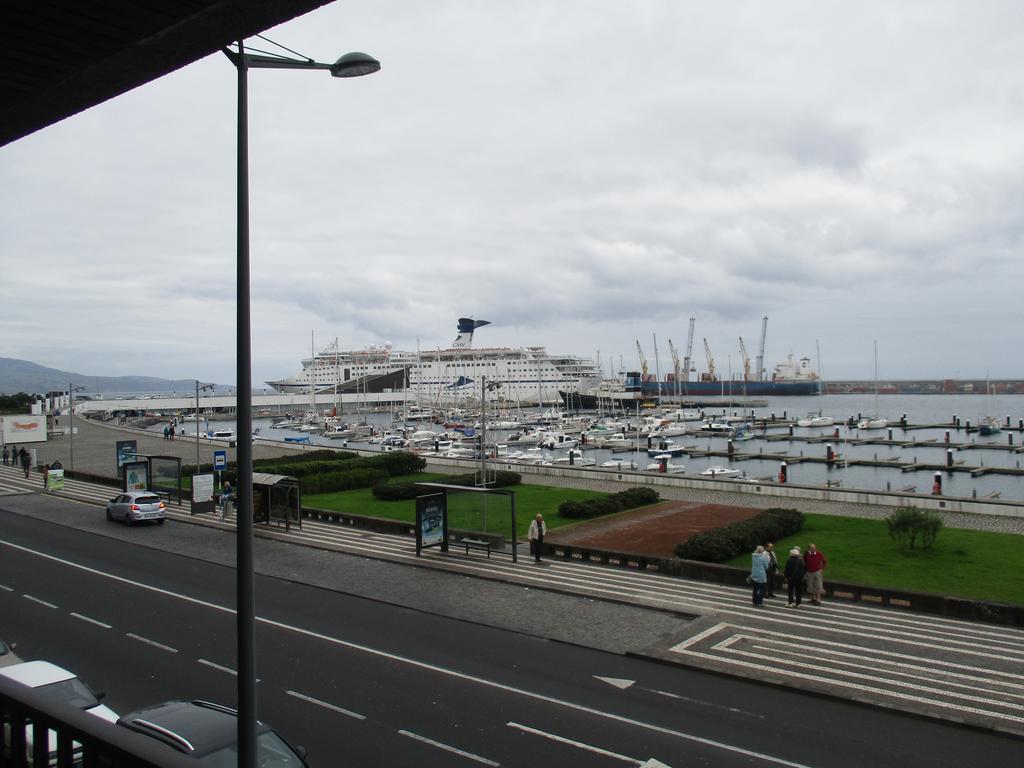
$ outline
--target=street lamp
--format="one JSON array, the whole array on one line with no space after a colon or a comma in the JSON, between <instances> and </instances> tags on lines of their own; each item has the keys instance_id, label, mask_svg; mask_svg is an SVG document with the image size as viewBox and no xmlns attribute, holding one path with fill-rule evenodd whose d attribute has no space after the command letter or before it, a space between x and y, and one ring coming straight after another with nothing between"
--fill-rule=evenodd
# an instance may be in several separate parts
<instances>
[{"instance_id":1,"label":"street lamp","mask_svg":"<svg viewBox=\"0 0 1024 768\"><path fill-rule=\"evenodd\" d=\"M200 391L215 390L215 384L202 384L196 379L196 401L195 416L196 438L196 465L195 474L200 474L200 442L199 431Z\"/></svg>"},{"instance_id":2,"label":"street lamp","mask_svg":"<svg viewBox=\"0 0 1024 768\"><path fill-rule=\"evenodd\" d=\"M83 386L74 386L69 382L70 420L69 419L70 427L70 441L69 445L70 449L70 457L69 462L71 471L74 469L73 448L73 439L75 427L74 424L74 393L77 391L82 391L86 388Z\"/></svg>"},{"instance_id":3,"label":"street lamp","mask_svg":"<svg viewBox=\"0 0 1024 768\"><path fill-rule=\"evenodd\" d=\"M243 40L238 40L236 52L226 47L222 50L237 68L237 226L236 371L238 436L236 497L237 501L236 611L238 710L238 764L244 768L253 768L256 764L256 685L254 631L255 610L253 552L251 332L249 233L248 152L247 74L248 68L299 69L328 69L333 77L354 77L373 73L380 69L380 62L363 53L348 53L329 65L306 59L292 59L281 56L246 53Z\"/></svg>"}]
</instances>

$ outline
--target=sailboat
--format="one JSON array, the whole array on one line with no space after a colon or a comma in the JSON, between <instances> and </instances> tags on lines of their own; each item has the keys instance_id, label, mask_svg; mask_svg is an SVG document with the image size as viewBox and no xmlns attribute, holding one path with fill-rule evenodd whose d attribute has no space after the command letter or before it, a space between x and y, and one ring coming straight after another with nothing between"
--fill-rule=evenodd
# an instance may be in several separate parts
<instances>
[{"instance_id":1,"label":"sailboat","mask_svg":"<svg viewBox=\"0 0 1024 768\"><path fill-rule=\"evenodd\" d=\"M888 420L878 416L879 409L878 404L878 368L877 339L874 343L874 375L875 385L874 414L874 418L862 418L857 425L857 429L885 429L888 425Z\"/></svg>"},{"instance_id":2,"label":"sailboat","mask_svg":"<svg viewBox=\"0 0 1024 768\"><path fill-rule=\"evenodd\" d=\"M997 418L990 414L994 413L993 392L990 380L986 377L986 393L988 397L990 415L984 417L979 421L978 434L982 436L989 436L997 434L1001 431L1001 427Z\"/></svg>"}]
</instances>

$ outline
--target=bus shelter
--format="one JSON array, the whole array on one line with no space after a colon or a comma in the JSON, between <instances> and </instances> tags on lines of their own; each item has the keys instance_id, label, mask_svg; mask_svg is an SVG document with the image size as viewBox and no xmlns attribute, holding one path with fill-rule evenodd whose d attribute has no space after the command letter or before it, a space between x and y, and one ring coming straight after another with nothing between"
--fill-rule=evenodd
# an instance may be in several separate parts
<instances>
[{"instance_id":1,"label":"bus shelter","mask_svg":"<svg viewBox=\"0 0 1024 768\"><path fill-rule=\"evenodd\" d=\"M299 480L293 477L263 473L253 473L253 523L269 523L283 524L288 531L293 524L301 529L301 493Z\"/></svg>"}]
</instances>

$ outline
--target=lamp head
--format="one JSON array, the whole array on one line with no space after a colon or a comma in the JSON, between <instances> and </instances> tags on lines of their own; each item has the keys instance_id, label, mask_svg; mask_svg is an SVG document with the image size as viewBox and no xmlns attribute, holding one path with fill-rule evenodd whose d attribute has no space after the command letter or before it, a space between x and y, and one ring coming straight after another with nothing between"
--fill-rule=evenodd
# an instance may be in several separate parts
<instances>
[{"instance_id":1,"label":"lamp head","mask_svg":"<svg viewBox=\"0 0 1024 768\"><path fill-rule=\"evenodd\" d=\"M335 77L356 77L371 74L380 70L381 66L380 62L367 54L359 52L351 52L340 57L330 68L331 75Z\"/></svg>"}]
</instances>

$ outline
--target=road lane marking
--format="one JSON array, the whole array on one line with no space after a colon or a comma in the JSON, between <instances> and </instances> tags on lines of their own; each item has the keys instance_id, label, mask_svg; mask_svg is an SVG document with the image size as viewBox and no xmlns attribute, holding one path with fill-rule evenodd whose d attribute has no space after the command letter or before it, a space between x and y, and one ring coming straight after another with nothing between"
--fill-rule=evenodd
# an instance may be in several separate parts
<instances>
[{"instance_id":1,"label":"road lane marking","mask_svg":"<svg viewBox=\"0 0 1024 768\"><path fill-rule=\"evenodd\" d=\"M237 676L237 671L232 669L201 658L197 659L198 663L199 663L224 672L232 675Z\"/></svg>"},{"instance_id":2,"label":"road lane marking","mask_svg":"<svg viewBox=\"0 0 1024 768\"><path fill-rule=\"evenodd\" d=\"M350 717L361 720L365 720L366 716L337 706L309 696L290 690L285 690L286 694L322 707L344 715Z\"/></svg>"},{"instance_id":3,"label":"road lane marking","mask_svg":"<svg viewBox=\"0 0 1024 768\"><path fill-rule=\"evenodd\" d=\"M879 695L922 704L1012 721L1018 723L1024 723L1024 718L1011 715L996 711L965 706L961 703L948 702L916 696L882 688L829 679L821 681L837 686L855 691ZM753 663L700 652L687 650L684 654L725 665L741 667L791 678L808 679L806 672L785 670L779 667Z\"/></svg>"},{"instance_id":4,"label":"road lane marking","mask_svg":"<svg viewBox=\"0 0 1024 768\"><path fill-rule=\"evenodd\" d=\"M613 758L642 767L644 761L640 760L613 752L591 745L527 726L513 722L507 722L507 726L560 743L568 745L604 756Z\"/></svg>"},{"instance_id":5,"label":"road lane marking","mask_svg":"<svg viewBox=\"0 0 1024 768\"><path fill-rule=\"evenodd\" d=\"M1011 703L980 696L975 696L942 688L928 686L918 682L909 682L890 678L882 681L871 675L808 663L805 658L794 662L786 662L776 656L774 659L767 659L761 654L730 648L728 653L764 661L772 661L797 665L805 678L829 682L838 685L848 685L845 681L836 679L837 677L865 680L872 682L883 682L894 687L935 694L939 696L956 696L959 702L966 700L978 704L983 704L1020 709ZM1024 722L1021 717L1013 717L1013 721ZM942 705L941 700L929 700L938 705ZM901 695L894 691L890 691L890 695ZM819 673L816 677L812 672Z\"/></svg>"},{"instance_id":6,"label":"road lane marking","mask_svg":"<svg viewBox=\"0 0 1024 768\"><path fill-rule=\"evenodd\" d=\"M158 648L173 653L178 653L178 650L174 648L133 633L126 633L126 636L130 638Z\"/></svg>"},{"instance_id":7,"label":"road lane marking","mask_svg":"<svg viewBox=\"0 0 1024 768\"><path fill-rule=\"evenodd\" d=\"M56 605L48 602L30 595L28 594L23 594L23 597L31 601L49 608L53 609L57 609L59 607Z\"/></svg>"},{"instance_id":8,"label":"road lane marking","mask_svg":"<svg viewBox=\"0 0 1024 768\"><path fill-rule=\"evenodd\" d=\"M97 620L84 615L73 612L71 612L70 615L75 618L79 619L106 629L111 629L113 626Z\"/></svg>"},{"instance_id":9,"label":"road lane marking","mask_svg":"<svg viewBox=\"0 0 1024 768\"><path fill-rule=\"evenodd\" d=\"M255 620L265 625L292 632L347 648L495 689L628 725L674 737L791 768L809 768L805 764L799 763L688 733L648 723L536 692L472 675L327 635L292 625L257 616ZM106 572L0 539L2 545L94 575L195 605L199 605L231 615L237 613L234 609ZM695 654L691 650L683 653Z\"/></svg>"},{"instance_id":10,"label":"road lane marking","mask_svg":"<svg viewBox=\"0 0 1024 768\"><path fill-rule=\"evenodd\" d=\"M399 734L427 744L483 764L496 767L501 764L477 755L464 751L454 747L405 730L398 730Z\"/></svg>"},{"instance_id":11,"label":"road lane marking","mask_svg":"<svg viewBox=\"0 0 1024 768\"><path fill-rule=\"evenodd\" d=\"M15 590L13 588L5 585L0 584L0 587L3 591L12 592Z\"/></svg>"},{"instance_id":12,"label":"road lane marking","mask_svg":"<svg viewBox=\"0 0 1024 768\"><path fill-rule=\"evenodd\" d=\"M680 652L692 645L722 630L730 625L723 623L719 623L710 628L703 631L671 647L669 650L675 652Z\"/></svg>"}]
</instances>

